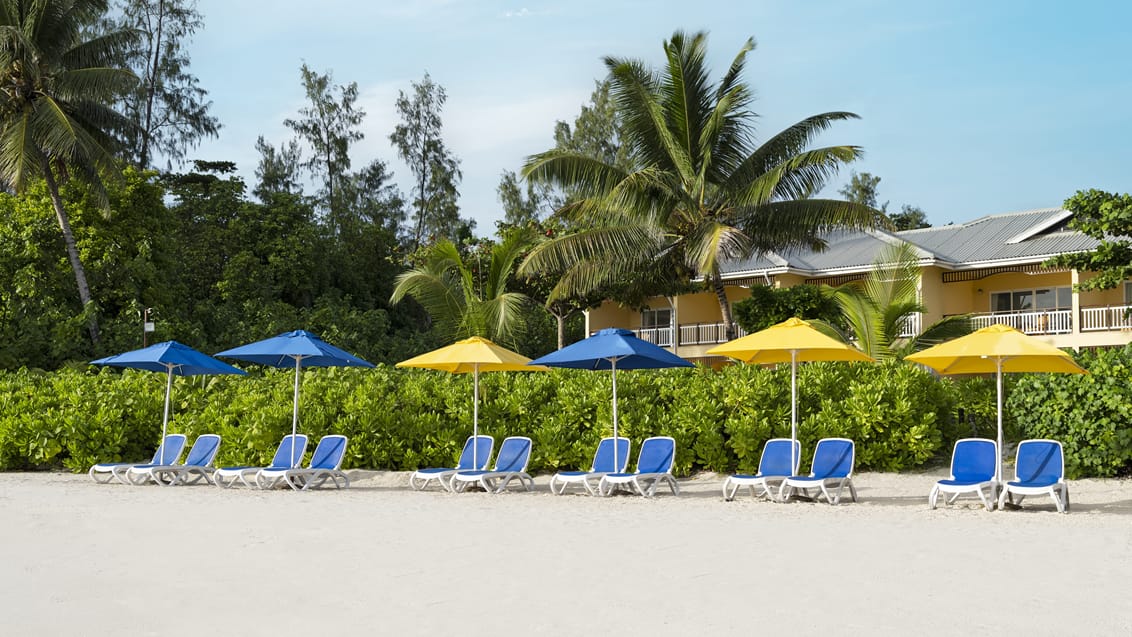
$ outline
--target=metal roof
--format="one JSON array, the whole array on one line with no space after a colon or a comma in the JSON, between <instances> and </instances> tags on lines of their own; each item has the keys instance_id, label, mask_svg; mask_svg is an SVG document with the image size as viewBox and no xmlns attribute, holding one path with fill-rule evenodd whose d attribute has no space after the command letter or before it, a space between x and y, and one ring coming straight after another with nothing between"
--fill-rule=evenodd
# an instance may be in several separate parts
<instances>
[{"instance_id":1,"label":"metal roof","mask_svg":"<svg viewBox=\"0 0 1132 637\"><path fill-rule=\"evenodd\" d=\"M886 245L899 241L907 241L917 248L922 259L949 269L959 269L1002 261L1029 260L1039 262L1053 255L1092 250L1100 241L1065 227L1072 214L1060 208L1045 208L1034 210L986 216L965 223L891 233L882 231L862 232L838 231L827 236L827 250L818 252L806 249L787 251L769 258L762 255L723 265L724 277L776 271L794 271L807 274L869 269L880 252Z\"/></svg>"}]
</instances>

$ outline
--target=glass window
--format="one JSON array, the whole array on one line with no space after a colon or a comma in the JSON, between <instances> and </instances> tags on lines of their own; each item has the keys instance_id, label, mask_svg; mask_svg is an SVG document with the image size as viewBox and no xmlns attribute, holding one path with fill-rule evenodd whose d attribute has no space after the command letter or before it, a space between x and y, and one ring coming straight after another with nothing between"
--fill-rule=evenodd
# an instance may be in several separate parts
<instances>
[{"instance_id":1,"label":"glass window","mask_svg":"<svg viewBox=\"0 0 1132 637\"><path fill-rule=\"evenodd\" d=\"M1011 311L1011 297L1010 293L992 293L991 298L991 308L992 312L1007 312Z\"/></svg>"},{"instance_id":2,"label":"glass window","mask_svg":"<svg viewBox=\"0 0 1132 637\"><path fill-rule=\"evenodd\" d=\"M1051 310L1056 308L1056 295L1053 289L1047 288L1045 289L1038 289L1034 291L1034 307L1039 310Z\"/></svg>"},{"instance_id":3,"label":"glass window","mask_svg":"<svg viewBox=\"0 0 1132 637\"><path fill-rule=\"evenodd\" d=\"M642 329L664 328L671 327L672 309L659 309L657 310L646 310L642 311Z\"/></svg>"},{"instance_id":4,"label":"glass window","mask_svg":"<svg viewBox=\"0 0 1132 637\"><path fill-rule=\"evenodd\" d=\"M1012 298L1012 311L1025 311L1033 308L1034 292L1031 290L1013 291Z\"/></svg>"},{"instance_id":5,"label":"glass window","mask_svg":"<svg viewBox=\"0 0 1132 637\"><path fill-rule=\"evenodd\" d=\"M1125 282L1124 287L1124 301L1126 305L1132 304L1132 282Z\"/></svg>"},{"instance_id":6,"label":"glass window","mask_svg":"<svg viewBox=\"0 0 1132 637\"><path fill-rule=\"evenodd\" d=\"M1057 309L1072 309L1072 288L1068 286L1064 287L1060 287L1056 288L1057 300Z\"/></svg>"}]
</instances>

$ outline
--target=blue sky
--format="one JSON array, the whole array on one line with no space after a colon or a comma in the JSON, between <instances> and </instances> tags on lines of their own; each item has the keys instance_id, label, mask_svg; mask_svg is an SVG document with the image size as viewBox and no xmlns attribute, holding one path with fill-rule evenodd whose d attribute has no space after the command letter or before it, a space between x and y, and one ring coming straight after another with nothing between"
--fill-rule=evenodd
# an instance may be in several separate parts
<instances>
[{"instance_id":1,"label":"blue sky","mask_svg":"<svg viewBox=\"0 0 1132 637\"><path fill-rule=\"evenodd\" d=\"M355 169L378 157L388 163L404 191L412 175L397 159L387 137L397 122L393 100L427 72L449 93L444 115L446 142L462 162L461 215L478 220L478 234L491 234L501 214L495 191L503 170L518 170L526 156L550 148L556 120L572 121L603 74L602 56L633 57L659 66L662 42L675 30L708 30L711 65L717 78L749 36L758 44L748 59L746 81L756 90L759 141L804 117L824 111L850 110L863 119L839 125L818 139L820 144L857 144L867 153L853 169L881 176L880 197L895 212L905 203L922 207L933 225L969 220L987 214L1058 205L1079 188L1132 191L1132 73L1126 38L1132 3L1083 0L909 2L905 0L845 1L629 1L514 2L443 0L198 0L206 24L190 44L193 67L223 126L219 139L206 141L189 157L237 162L249 185L254 182L255 140L260 134L277 145L292 136L281 122L304 105L298 67L304 62L320 73L332 69L336 83L358 82L366 136L353 153ZM831 195L850 178L846 170L824 194Z\"/></svg>"}]
</instances>

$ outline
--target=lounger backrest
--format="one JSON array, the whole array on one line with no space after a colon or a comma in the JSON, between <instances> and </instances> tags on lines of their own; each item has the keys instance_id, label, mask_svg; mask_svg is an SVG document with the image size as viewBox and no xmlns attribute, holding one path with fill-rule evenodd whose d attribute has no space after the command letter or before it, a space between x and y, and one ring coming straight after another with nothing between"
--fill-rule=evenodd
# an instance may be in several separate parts
<instances>
[{"instance_id":1,"label":"lounger backrest","mask_svg":"<svg viewBox=\"0 0 1132 637\"><path fill-rule=\"evenodd\" d=\"M480 435L474 439L470 436L466 441L456 468L460 470L484 470L488 466L494 445L494 440L492 436ZM475 445L475 463L480 466L473 466L473 441Z\"/></svg>"},{"instance_id":2,"label":"lounger backrest","mask_svg":"<svg viewBox=\"0 0 1132 637\"><path fill-rule=\"evenodd\" d=\"M289 435L284 436L279 445L270 466L274 468L297 468L301 466L301 462L306 450L308 439L305 434L298 434L293 436ZM293 446L293 456L292 453L292 444ZM292 457L294 461L292 464Z\"/></svg>"},{"instance_id":3,"label":"lounger backrest","mask_svg":"<svg viewBox=\"0 0 1132 637\"><path fill-rule=\"evenodd\" d=\"M765 444L760 460L758 475L763 476L789 476L796 475L800 464L801 448L799 441L793 441L794 452L792 457L791 450L791 440L787 438L769 439Z\"/></svg>"},{"instance_id":4,"label":"lounger backrest","mask_svg":"<svg viewBox=\"0 0 1132 637\"><path fill-rule=\"evenodd\" d=\"M322 437L317 445L310 462L310 469L340 470L346 448L347 437L342 435L328 435Z\"/></svg>"},{"instance_id":5,"label":"lounger backrest","mask_svg":"<svg viewBox=\"0 0 1132 637\"><path fill-rule=\"evenodd\" d=\"M841 438L826 438L818 441L813 461L811 475L816 478L843 478L851 476L854 464L854 444L852 440Z\"/></svg>"},{"instance_id":6,"label":"lounger backrest","mask_svg":"<svg viewBox=\"0 0 1132 637\"><path fill-rule=\"evenodd\" d=\"M199 435L185 460L185 466L204 467L208 467L212 465L216 457L221 439L220 435L212 434Z\"/></svg>"},{"instance_id":7,"label":"lounger backrest","mask_svg":"<svg viewBox=\"0 0 1132 637\"><path fill-rule=\"evenodd\" d=\"M601 440L596 451L591 469L592 472L614 473L626 471L629 459L631 443L629 439L624 437L618 437L616 447L616 466L614 462L614 439L610 436Z\"/></svg>"},{"instance_id":8,"label":"lounger backrest","mask_svg":"<svg viewBox=\"0 0 1132 637\"><path fill-rule=\"evenodd\" d=\"M1035 439L1021 441L1018 446L1015 467L1017 480L1024 482L1052 483L1062 480L1064 476L1064 463L1061 443L1055 440Z\"/></svg>"},{"instance_id":9,"label":"lounger backrest","mask_svg":"<svg viewBox=\"0 0 1132 637\"><path fill-rule=\"evenodd\" d=\"M515 436L506 438L502 443L496 460L495 471L500 472L524 472L528 465L532 448L531 438Z\"/></svg>"},{"instance_id":10,"label":"lounger backrest","mask_svg":"<svg viewBox=\"0 0 1132 637\"><path fill-rule=\"evenodd\" d=\"M956 442L953 451L951 466L952 479L968 481L988 481L994 479L996 468L997 444L993 440L977 438L966 438Z\"/></svg>"},{"instance_id":11,"label":"lounger backrest","mask_svg":"<svg viewBox=\"0 0 1132 637\"><path fill-rule=\"evenodd\" d=\"M675 442L673 438L665 436L649 437L643 441L638 461L637 473L671 473L675 458Z\"/></svg>"},{"instance_id":12,"label":"lounger backrest","mask_svg":"<svg viewBox=\"0 0 1132 637\"><path fill-rule=\"evenodd\" d=\"M186 442L186 436L183 434L168 434L153 456L150 464L161 465L171 465L176 464L182 453Z\"/></svg>"}]
</instances>

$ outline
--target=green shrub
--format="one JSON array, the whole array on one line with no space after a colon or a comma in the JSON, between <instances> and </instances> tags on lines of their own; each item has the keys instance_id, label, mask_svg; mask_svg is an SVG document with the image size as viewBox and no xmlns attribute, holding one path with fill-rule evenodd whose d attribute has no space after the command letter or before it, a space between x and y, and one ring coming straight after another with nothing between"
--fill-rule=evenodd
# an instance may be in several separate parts
<instances>
[{"instance_id":1,"label":"green shrub","mask_svg":"<svg viewBox=\"0 0 1132 637\"><path fill-rule=\"evenodd\" d=\"M803 471L819 437L836 436L856 440L858 469L897 471L917 468L934 459L944 462L955 439L975 435L995 437L994 379L940 379L912 365L890 362L881 364L811 363L798 367L798 434L803 446ZM164 386L161 373L80 368L49 373L25 370L0 373L0 470L65 468L80 472L96 462L146 460L158 443ZM677 440L677 473L755 471L765 440L790 436L790 370L786 364L771 368L735 364L721 369L633 370L618 373L620 433L633 439L633 460L644 437L668 434ZM299 428L314 441L331 432L350 436L346 466L397 470L453 464L472 425L472 376L380 366L374 369L320 368L303 371ZM1083 356L1093 376L1009 375L1007 394L1007 438L1050 437L1064 441L1071 475L1114 475L1132 468L1132 439L1129 434L1130 374L1126 352L1108 352ZM531 472L588 467L599 439L612 433L610 373L555 369L546 373L490 373L481 375L480 431L497 437L528 435L534 442ZM280 438L291 430L293 377L292 370L251 368L248 377L217 376L174 378L171 431L188 434L217 433L223 437L218 465L256 465L268 463Z\"/></svg>"},{"instance_id":2,"label":"green shrub","mask_svg":"<svg viewBox=\"0 0 1132 637\"><path fill-rule=\"evenodd\" d=\"M1049 374L1021 374L1006 396L1006 408L1014 417L1024 438L1049 438L1062 441L1068 477L1099 476L1105 477L1126 474L1132 469L1132 368L1129 364L1129 350L1108 349L1082 353L1076 357L1078 361L1091 375Z\"/></svg>"}]
</instances>

